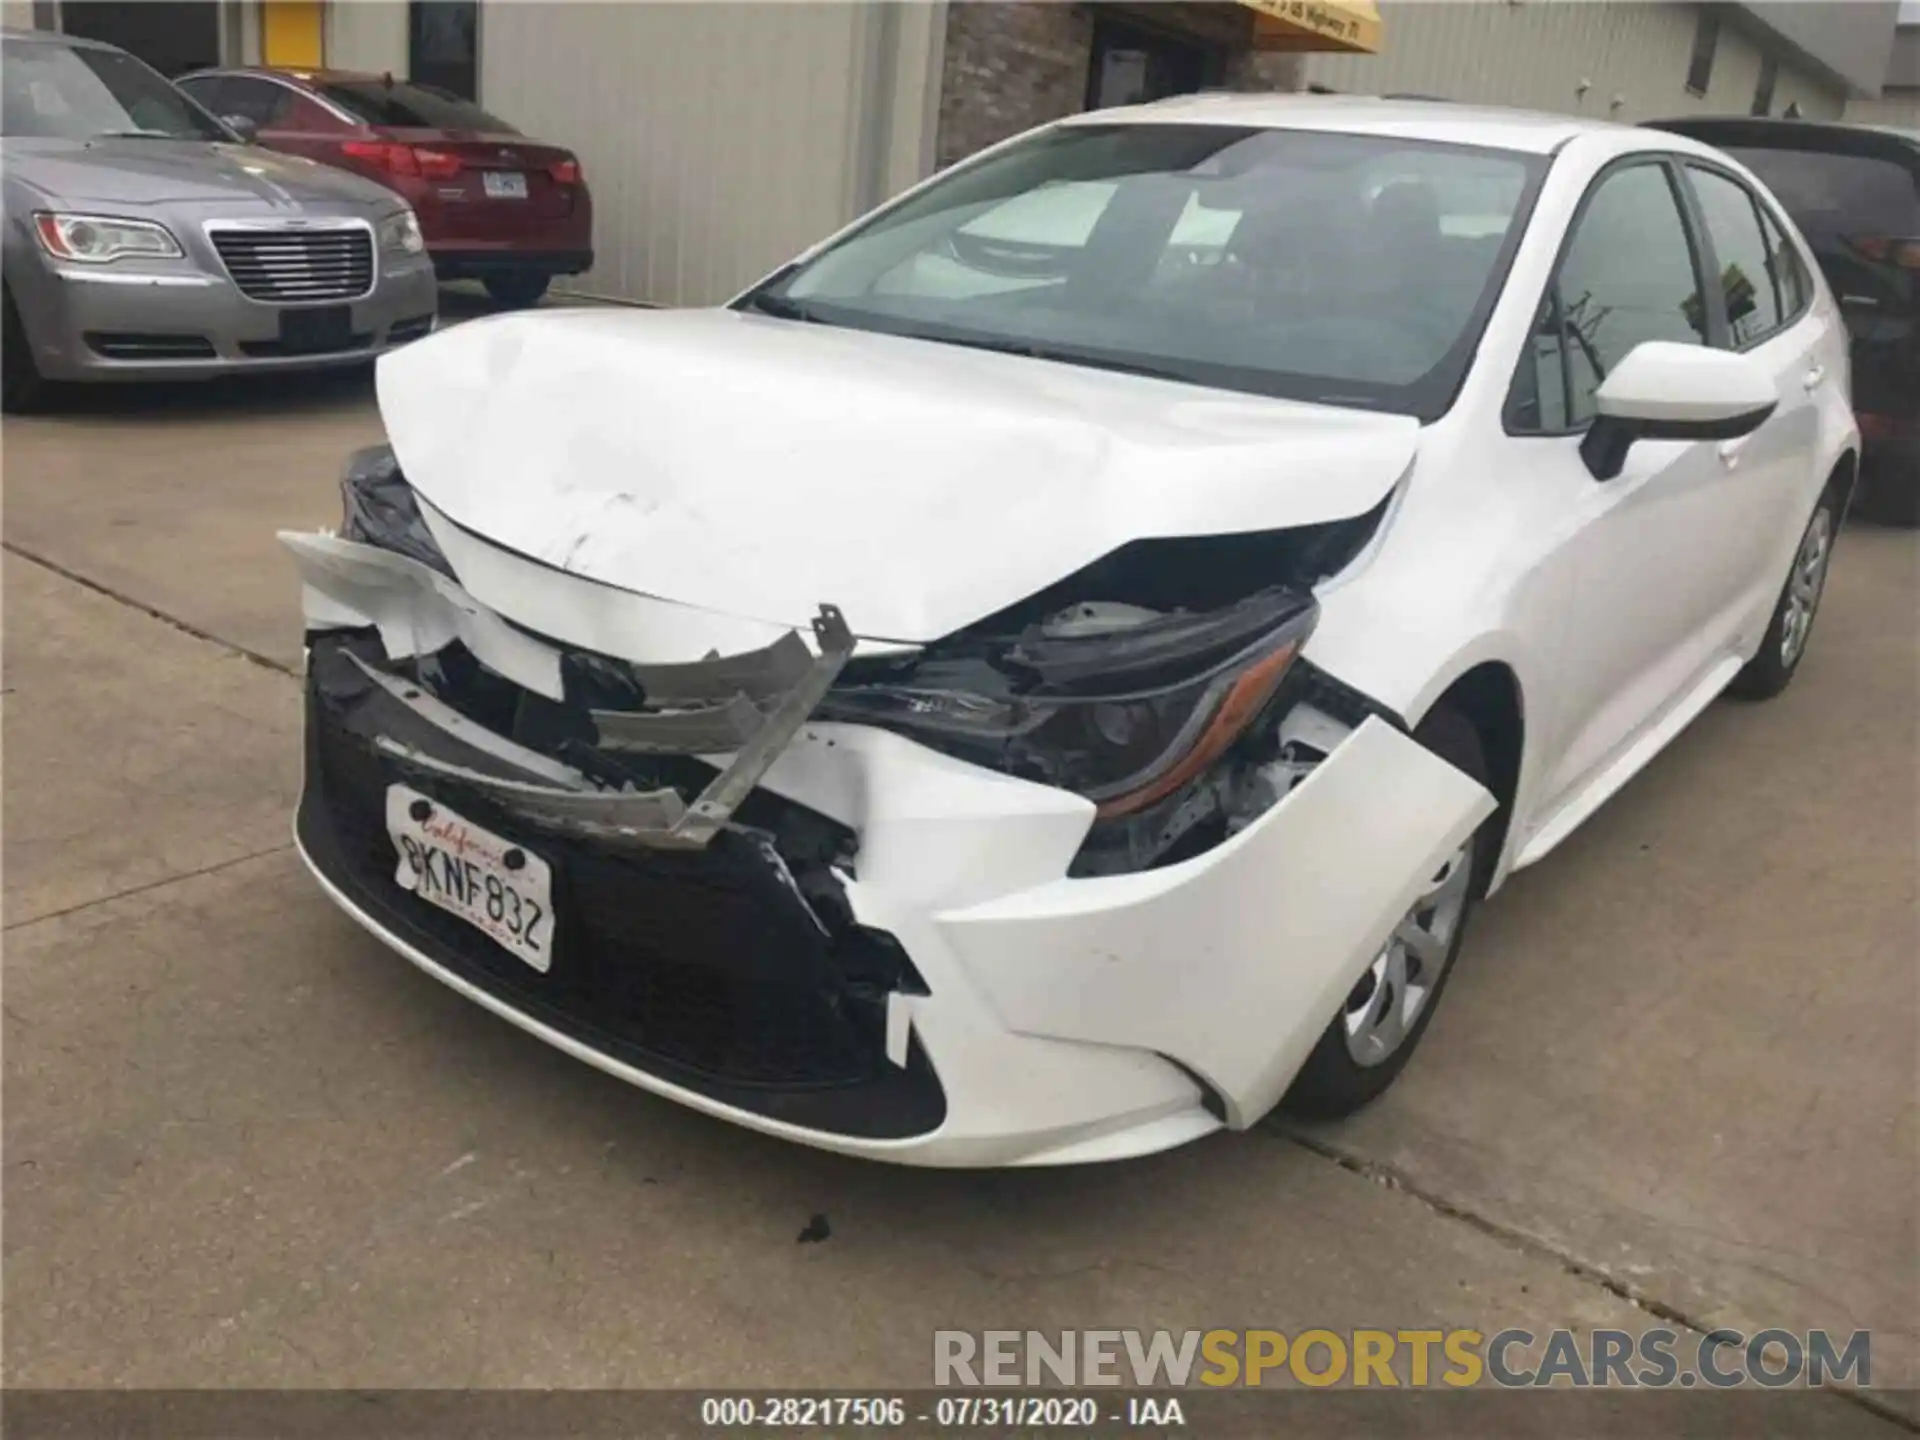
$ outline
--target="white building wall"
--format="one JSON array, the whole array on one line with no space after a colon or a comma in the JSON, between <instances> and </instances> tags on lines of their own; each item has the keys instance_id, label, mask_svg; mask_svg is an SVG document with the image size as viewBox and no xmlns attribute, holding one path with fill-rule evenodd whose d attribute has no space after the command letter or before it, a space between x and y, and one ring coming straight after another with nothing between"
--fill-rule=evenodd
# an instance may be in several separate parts
<instances>
[{"instance_id":1,"label":"white building wall","mask_svg":"<svg viewBox=\"0 0 1920 1440\"><path fill-rule=\"evenodd\" d=\"M1760 46L1730 15L1722 23L1708 92L1696 97L1685 86L1699 11L1694 4L1599 0L1384 0L1385 42L1381 56L1312 55L1306 59L1304 82L1356 93L1421 93L1464 102L1497 103L1635 122L1698 113L1749 113L1764 60ZM1845 104L1842 89L1782 61L1771 108L1776 115L1796 101L1806 118L1838 118Z\"/></svg>"},{"instance_id":2,"label":"white building wall","mask_svg":"<svg viewBox=\"0 0 1920 1440\"><path fill-rule=\"evenodd\" d=\"M1892 126L1920 130L1920 89L1884 91L1878 99L1869 100L1857 98L1849 101L1843 118L1852 123Z\"/></svg>"},{"instance_id":3,"label":"white building wall","mask_svg":"<svg viewBox=\"0 0 1920 1440\"><path fill-rule=\"evenodd\" d=\"M708 304L726 298L922 172L932 106L927 90L938 70L927 59L942 15L932 6L858 3L702 4L487 3L480 14L480 101L530 135L571 147L580 155L595 203L596 268L568 287L584 293L668 304Z\"/></svg>"},{"instance_id":4,"label":"white building wall","mask_svg":"<svg viewBox=\"0 0 1920 1440\"><path fill-rule=\"evenodd\" d=\"M405 0L331 0L326 9L323 43L326 63L329 67L406 76L408 68L408 14Z\"/></svg>"}]
</instances>

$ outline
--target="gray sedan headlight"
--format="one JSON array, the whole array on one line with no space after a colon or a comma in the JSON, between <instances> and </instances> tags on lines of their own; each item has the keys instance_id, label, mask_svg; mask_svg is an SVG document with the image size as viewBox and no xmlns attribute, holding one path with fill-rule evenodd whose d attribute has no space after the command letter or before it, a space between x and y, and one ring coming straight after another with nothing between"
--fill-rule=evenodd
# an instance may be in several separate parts
<instances>
[{"instance_id":1,"label":"gray sedan headlight","mask_svg":"<svg viewBox=\"0 0 1920 1440\"><path fill-rule=\"evenodd\" d=\"M380 246L384 250L416 255L425 249L424 238L414 212L408 208L390 216L380 222L378 229Z\"/></svg>"},{"instance_id":2,"label":"gray sedan headlight","mask_svg":"<svg viewBox=\"0 0 1920 1440\"><path fill-rule=\"evenodd\" d=\"M36 233L43 248L57 259L90 263L105 263L126 257L179 258L183 253L177 240L164 226L148 221L97 215L38 212L34 216Z\"/></svg>"}]
</instances>

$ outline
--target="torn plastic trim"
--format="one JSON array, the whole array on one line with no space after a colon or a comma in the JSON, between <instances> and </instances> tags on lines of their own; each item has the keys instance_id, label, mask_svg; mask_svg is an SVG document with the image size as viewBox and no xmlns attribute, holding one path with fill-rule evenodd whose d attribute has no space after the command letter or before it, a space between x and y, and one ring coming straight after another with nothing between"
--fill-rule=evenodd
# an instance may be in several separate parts
<instances>
[{"instance_id":1,"label":"torn plastic trim","mask_svg":"<svg viewBox=\"0 0 1920 1440\"><path fill-rule=\"evenodd\" d=\"M453 739L521 771L531 779L540 779L575 790L584 790L592 783L584 773L499 734L467 718L426 691L422 685L384 672L349 650L345 657L374 684L420 718L448 734ZM424 763L464 777L478 773L421 756ZM389 749L412 756L419 752L381 737Z\"/></svg>"},{"instance_id":2,"label":"torn plastic trim","mask_svg":"<svg viewBox=\"0 0 1920 1440\"><path fill-rule=\"evenodd\" d=\"M411 558L450 576L455 573L421 515L418 497L399 467L390 444L359 449L350 455L341 482L342 506L342 538L365 543Z\"/></svg>"},{"instance_id":3,"label":"torn plastic trim","mask_svg":"<svg viewBox=\"0 0 1920 1440\"><path fill-rule=\"evenodd\" d=\"M625 675L639 685L649 703L676 704L728 700L737 695L756 702L777 698L803 681L816 661L796 632L789 630L773 643L756 650L730 656L713 655L693 663L651 665L622 662ZM821 630L821 619L831 614L831 623L844 633L846 626L835 608L823 605L813 627L824 648L828 640ZM852 654L851 634L847 639L847 654Z\"/></svg>"},{"instance_id":4,"label":"torn plastic trim","mask_svg":"<svg viewBox=\"0 0 1920 1440\"><path fill-rule=\"evenodd\" d=\"M294 558L305 588L304 607L309 625L319 628L377 628L386 653L395 659L438 652L457 639L493 672L550 700L563 701L562 652L526 634L474 598L458 581L421 561L371 543L318 533L282 532L277 536ZM804 654L804 643L792 637Z\"/></svg>"},{"instance_id":5,"label":"torn plastic trim","mask_svg":"<svg viewBox=\"0 0 1920 1440\"><path fill-rule=\"evenodd\" d=\"M723 703L681 710L649 711L590 710L602 749L650 754L713 754L730 752L751 739L764 722L763 712L743 693L737 692Z\"/></svg>"},{"instance_id":6,"label":"torn plastic trim","mask_svg":"<svg viewBox=\"0 0 1920 1440\"><path fill-rule=\"evenodd\" d=\"M838 608L823 604L812 626L821 653L809 657L808 670L765 711L738 697L758 718L757 727L689 806L676 789L605 790L583 774L467 719L417 685L385 673L349 651L356 668L414 714L462 744L520 770L528 779L495 775L443 760L381 734L374 743L400 764L470 786L530 822L616 844L669 849L702 849L721 831L810 716L852 652L855 642ZM739 666L715 662L727 675L739 674ZM625 716L628 720L673 719L673 711L665 717ZM805 651L805 644L789 632L793 643Z\"/></svg>"}]
</instances>

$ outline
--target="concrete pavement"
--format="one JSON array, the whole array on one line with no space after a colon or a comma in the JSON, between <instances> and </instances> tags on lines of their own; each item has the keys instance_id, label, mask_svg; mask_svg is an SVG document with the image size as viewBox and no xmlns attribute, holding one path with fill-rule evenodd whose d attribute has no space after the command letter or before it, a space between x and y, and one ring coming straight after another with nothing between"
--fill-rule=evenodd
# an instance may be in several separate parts
<instances>
[{"instance_id":1,"label":"concrete pavement","mask_svg":"<svg viewBox=\"0 0 1920 1440\"><path fill-rule=\"evenodd\" d=\"M750 1136L639 1094L547 1050L409 970L322 902L284 843L296 771L297 683L281 672L299 653L294 584L271 531L333 521L340 458L379 432L363 387L341 382L312 402L252 391L5 424L7 694L5 1072L5 1358L12 1385L688 1385L924 1383L935 1327L1573 1325L1654 1323L1620 1294L1700 1324L1876 1326L1877 1381L1909 1365L1915 1304L1915 547L1910 535L1856 527L1846 535L1805 674L1773 706L1719 706L1568 846L1484 909L1443 1011L1400 1086L1364 1117L1308 1136L1225 1136L1149 1161L1089 1171L942 1175L862 1165ZM832 1225L824 1244L794 1243L816 1213Z\"/></svg>"}]
</instances>

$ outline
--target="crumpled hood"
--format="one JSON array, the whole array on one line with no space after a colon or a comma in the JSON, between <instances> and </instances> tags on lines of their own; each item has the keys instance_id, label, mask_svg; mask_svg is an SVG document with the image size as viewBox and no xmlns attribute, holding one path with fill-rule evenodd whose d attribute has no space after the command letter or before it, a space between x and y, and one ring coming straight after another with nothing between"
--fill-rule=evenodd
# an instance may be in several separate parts
<instances>
[{"instance_id":1,"label":"crumpled hood","mask_svg":"<svg viewBox=\"0 0 1920 1440\"><path fill-rule=\"evenodd\" d=\"M1411 465L1419 434L1414 419L1267 399L925 342L731 312L586 309L488 318L449 329L380 360L378 401L399 463L416 490L456 524L543 563L612 586L732 616L803 627L825 602L839 606L857 636L930 642L1034 593L1132 540L1287 528L1351 517L1373 508Z\"/></svg>"}]
</instances>

